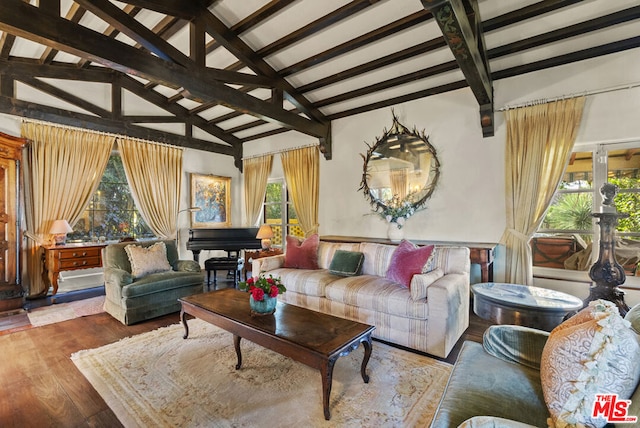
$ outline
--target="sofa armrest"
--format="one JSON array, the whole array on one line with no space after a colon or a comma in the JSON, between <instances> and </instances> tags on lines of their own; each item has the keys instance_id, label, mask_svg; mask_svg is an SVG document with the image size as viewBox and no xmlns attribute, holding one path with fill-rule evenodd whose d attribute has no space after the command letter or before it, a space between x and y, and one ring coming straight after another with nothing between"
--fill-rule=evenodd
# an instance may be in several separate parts
<instances>
[{"instance_id":1,"label":"sofa armrest","mask_svg":"<svg viewBox=\"0 0 640 428\"><path fill-rule=\"evenodd\" d=\"M284 254L260 258L251 260L252 266L252 277L258 277L262 273L266 272L283 267L284 265L285 258Z\"/></svg>"},{"instance_id":2,"label":"sofa armrest","mask_svg":"<svg viewBox=\"0 0 640 428\"><path fill-rule=\"evenodd\" d=\"M483 346L486 352L495 357L508 362L517 363L538 370L540 369L540 362L543 348L550 334L544 331L526 327L513 325L493 325L486 330L483 336Z\"/></svg>"},{"instance_id":3,"label":"sofa armrest","mask_svg":"<svg viewBox=\"0 0 640 428\"><path fill-rule=\"evenodd\" d=\"M134 279L131 273L126 271L122 269L114 268L105 268L104 271L105 285L113 285L121 287L132 283Z\"/></svg>"},{"instance_id":4,"label":"sofa armrest","mask_svg":"<svg viewBox=\"0 0 640 428\"><path fill-rule=\"evenodd\" d=\"M478 416L468 419L458 426L458 428L536 428L535 426L502 418L490 416Z\"/></svg>"},{"instance_id":5,"label":"sofa armrest","mask_svg":"<svg viewBox=\"0 0 640 428\"><path fill-rule=\"evenodd\" d=\"M201 267L197 261L191 260L177 260L173 267L175 271L186 272L201 272Z\"/></svg>"}]
</instances>

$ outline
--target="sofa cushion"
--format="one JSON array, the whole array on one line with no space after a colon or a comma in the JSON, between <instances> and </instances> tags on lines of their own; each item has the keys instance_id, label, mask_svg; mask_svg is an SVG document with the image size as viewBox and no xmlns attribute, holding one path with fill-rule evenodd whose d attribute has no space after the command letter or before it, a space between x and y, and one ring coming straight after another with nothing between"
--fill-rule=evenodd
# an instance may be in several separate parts
<instances>
[{"instance_id":1,"label":"sofa cushion","mask_svg":"<svg viewBox=\"0 0 640 428\"><path fill-rule=\"evenodd\" d=\"M168 272L150 274L122 288L122 296L126 298L134 298L152 294L161 294L173 289L186 288L190 288L196 286L202 287L204 278L202 272L181 272L172 271Z\"/></svg>"},{"instance_id":2,"label":"sofa cushion","mask_svg":"<svg viewBox=\"0 0 640 428\"><path fill-rule=\"evenodd\" d=\"M388 269L386 274L386 278L399 283L409 288L413 275L421 273L426 263L433 251L434 246L432 245L421 247L417 247L407 240L403 240L398 246L394 252Z\"/></svg>"},{"instance_id":3,"label":"sofa cushion","mask_svg":"<svg viewBox=\"0 0 640 428\"><path fill-rule=\"evenodd\" d=\"M428 308L426 300L414 301L411 297L409 289L397 283L382 277L370 275L363 275L354 277L333 277L338 279L326 285L325 292L327 299L363 309L367 309L383 313L414 319L426 319L428 314Z\"/></svg>"},{"instance_id":4,"label":"sofa cushion","mask_svg":"<svg viewBox=\"0 0 640 428\"><path fill-rule=\"evenodd\" d=\"M360 274L364 258L364 254L360 252L352 251L337 250L335 253L333 258L329 267L329 272L336 275L343 276L356 276Z\"/></svg>"},{"instance_id":5,"label":"sofa cushion","mask_svg":"<svg viewBox=\"0 0 640 428\"><path fill-rule=\"evenodd\" d=\"M284 268L280 268L267 272L275 277L280 277L287 290L305 295L312 296L325 297L325 286L339 278L339 277L330 273L327 269L309 270Z\"/></svg>"},{"instance_id":6,"label":"sofa cushion","mask_svg":"<svg viewBox=\"0 0 640 428\"><path fill-rule=\"evenodd\" d=\"M621 317L614 303L603 300L591 301L588 307L552 330L543 351L540 372L545 400L551 415L549 426L561 426L581 424L596 427L603 427L608 422L602 417L593 418L593 408L596 394L618 394L619 399L628 399L635 389L640 378L640 347L637 336L629 326L629 322Z\"/></svg>"},{"instance_id":7,"label":"sofa cushion","mask_svg":"<svg viewBox=\"0 0 640 428\"><path fill-rule=\"evenodd\" d=\"M136 278L141 278L150 274L160 272L166 272L172 270L167 258L167 250L164 242L158 242L148 247L144 247L134 244L130 244L124 247L128 256L131 267L131 275Z\"/></svg>"},{"instance_id":8,"label":"sofa cushion","mask_svg":"<svg viewBox=\"0 0 640 428\"><path fill-rule=\"evenodd\" d=\"M333 259L334 255L337 250L350 251L360 251L360 243L338 243L334 242L320 241L318 248L318 264L321 269L329 269L331 263Z\"/></svg>"},{"instance_id":9,"label":"sofa cushion","mask_svg":"<svg viewBox=\"0 0 640 428\"><path fill-rule=\"evenodd\" d=\"M387 271L393 254L397 247L398 246L392 245L369 243L360 243L360 250L365 256L362 270L362 274L367 275L373 275L385 277Z\"/></svg>"},{"instance_id":10,"label":"sofa cushion","mask_svg":"<svg viewBox=\"0 0 640 428\"><path fill-rule=\"evenodd\" d=\"M425 274L414 275L411 280L410 289L411 298L415 301L419 300L426 299L428 291L428 287L434 282L444 276L444 272L439 268L435 268L435 269Z\"/></svg>"},{"instance_id":11,"label":"sofa cushion","mask_svg":"<svg viewBox=\"0 0 640 428\"><path fill-rule=\"evenodd\" d=\"M286 237L286 250L284 268L311 269L318 269L318 254L319 236L315 234L304 240L299 240L298 238L288 235Z\"/></svg>"}]
</instances>

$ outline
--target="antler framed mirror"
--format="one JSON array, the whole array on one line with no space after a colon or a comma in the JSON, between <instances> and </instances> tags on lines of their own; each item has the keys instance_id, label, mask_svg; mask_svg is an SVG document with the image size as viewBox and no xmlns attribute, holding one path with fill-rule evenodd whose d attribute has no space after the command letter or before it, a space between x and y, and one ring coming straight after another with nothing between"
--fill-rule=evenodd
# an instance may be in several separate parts
<instances>
[{"instance_id":1,"label":"antler framed mirror","mask_svg":"<svg viewBox=\"0 0 640 428\"><path fill-rule=\"evenodd\" d=\"M391 128L383 131L383 135L379 137L369 149L366 154L362 155L364 162L361 189L376 211L383 211L392 203L408 201L417 210L423 207L432 194L438 181L440 173L440 163L436 155L436 151L423 131L419 133L415 128L411 130L400 123L392 110L393 120Z\"/></svg>"}]
</instances>

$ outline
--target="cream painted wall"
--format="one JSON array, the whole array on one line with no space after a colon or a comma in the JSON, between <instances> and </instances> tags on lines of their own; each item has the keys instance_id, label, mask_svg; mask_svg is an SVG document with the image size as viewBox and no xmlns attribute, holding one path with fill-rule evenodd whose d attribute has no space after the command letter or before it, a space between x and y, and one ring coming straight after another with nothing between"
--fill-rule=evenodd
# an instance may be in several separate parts
<instances>
[{"instance_id":1,"label":"cream painted wall","mask_svg":"<svg viewBox=\"0 0 640 428\"><path fill-rule=\"evenodd\" d=\"M496 112L495 137L482 138L477 105L469 89L460 90L393 106L403 124L425 131L438 153L442 166L441 180L425 210L412 217L404 228L406 237L415 239L483 242L499 242L505 225L504 202L504 153L506 132L502 113ZM375 216L367 215L371 208L358 190L362 173L362 160L360 156L383 130L391 126L391 108L385 108L332 122L333 158L330 162L321 157L320 208L320 234L386 237L386 224ZM494 82L496 108L544 98L575 94L640 82L640 48ZM588 96L577 145L601 141L619 141L640 140L640 88ZM181 208L190 205L189 173L193 172L228 176L232 177L232 224L244 227L242 177L230 157L186 149L185 154L185 171ZM245 144L245 157L315 143L316 139L294 132L289 132ZM19 118L0 114L0 131L14 135L19 133ZM183 213L180 219L182 242L186 241L187 215ZM282 177L282 170L276 155L272 177ZM503 269L499 258L496 267L496 279L501 280Z\"/></svg>"}]
</instances>

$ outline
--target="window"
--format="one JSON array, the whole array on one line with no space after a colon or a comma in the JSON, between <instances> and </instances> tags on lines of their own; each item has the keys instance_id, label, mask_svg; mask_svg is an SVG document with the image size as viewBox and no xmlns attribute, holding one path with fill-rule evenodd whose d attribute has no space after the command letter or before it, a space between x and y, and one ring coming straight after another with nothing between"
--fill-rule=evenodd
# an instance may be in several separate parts
<instances>
[{"instance_id":1,"label":"window","mask_svg":"<svg viewBox=\"0 0 640 428\"><path fill-rule=\"evenodd\" d=\"M263 213L264 223L271 225L274 232L274 236L272 240L272 245L284 248L285 238L284 233L298 237L304 237L303 229L299 226L294 206L289 199L285 181L282 179L268 181L266 192Z\"/></svg>"},{"instance_id":2,"label":"window","mask_svg":"<svg viewBox=\"0 0 640 428\"><path fill-rule=\"evenodd\" d=\"M142 218L135 206L125 174L120 155L116 152L112 152L101 181L87 208L74 226L73 232L68 234L67 242L82 242L95 241L102 237L108 240L118 240L124 237L143 238L153 238L154 235Z\"/></svg>"},{"instance_id":3,"label":"window","mask_svg":"<svg viewBox=\"0 0 640 428\"><path fill-rule=\"evenodd\" d=\"M538 231L531 242L534 266L588 271L598 254L599 228L596 221L591 214L599 210L602 204L602 198L599 192L602 185L605 181L618 185L619 191L614 201L618 212L630 214L628 218L620 219L617 228L616 258L628 274L635 275L640 257L640 143L602 144L589 151L574 152L554 198Z\"/></svg>"}]
</instances>

